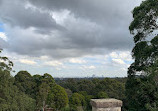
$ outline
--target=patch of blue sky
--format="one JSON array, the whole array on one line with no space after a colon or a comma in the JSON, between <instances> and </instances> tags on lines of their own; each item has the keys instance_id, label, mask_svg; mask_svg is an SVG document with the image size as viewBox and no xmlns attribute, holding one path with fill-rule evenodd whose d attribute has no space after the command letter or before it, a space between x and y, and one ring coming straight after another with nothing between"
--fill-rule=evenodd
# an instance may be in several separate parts
<instances>
[{"instance_id":1,"label":"patch of blue sky","mask_svg":"<svg viewBox=\"0 0 158 111\"><path fill-rule=\"evenodd\" d=\"M85 57L84 60L89 61L97 61L99 59L94 57L92 57L94 58L90 57Z\"/></svg>"},{"instance_id":2,"label":"patch of blue sky","mask_svg":"<svg viewBox=\"0 0 158 111\"><path fill-rule=\"evenodd\" d=\"M104 64L100 62L94 62L92 61L90 62L86 65L90 65L99 66Z\"/></svg>"},{"instance_id":3,"label":"patch of blue sky","mask_svg":"<svg viewBox=\"0 0 158 111\"><path fill-rule=\"evenodd\" d=\"M3 23L0 23L0 32L4 32L4 30Z\"/></svg>"},{"instance_id":4,"label":"patch of blue sky","mask_svg":"<svg viewBox=\"0 0 158 111\"><path fill-rule=\"evenodd\" d=\"M132 64L133 63L133 59L132 61L125 61L127 60L123 61L127 64Z\"/></svg>"},{"instance_id":5,"label":"patch of blue sky","mask_svg":"<svg viewBox=\"0 0 158 111\"><path fill-rule=\"evenodd\" d=\"M77 63L65 62L64 65L69 66L78 66L82 64L78 63ZM84 64L84 63L83 62L83 64Z\"/></svg>"},{"instance_id":6,"label":"patch of blue sky","mask_svg":"<svg viewBox=\"0 0 158 111\"><path fill-rule=\"evenodd\" d=\"M87 61L87 63L94 64L95 65L99 65L107 61L110 61L109 57L108 59L101 58L97 58L93 57L95 58L87 58L83 60Z\"/></svg>"}]
</instances>

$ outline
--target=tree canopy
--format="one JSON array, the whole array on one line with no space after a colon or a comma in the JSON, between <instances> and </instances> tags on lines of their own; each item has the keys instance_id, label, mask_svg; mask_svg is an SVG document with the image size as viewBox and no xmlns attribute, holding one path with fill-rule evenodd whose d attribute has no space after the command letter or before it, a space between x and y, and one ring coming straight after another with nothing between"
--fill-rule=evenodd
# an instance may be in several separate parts
<instances>
[{"instance_id":1,"label":"tree canopy","mask_svg":"<svg viewBox=\"0 0 158 111\"><path fill-rule=\"evenodd\" d=\"M133 64L130 67L128 73L130 75L134 75L138 72L141 71L141 74L147 74L149 67L157 66L157 64L158 58L157 60L158 52L158 36L157 31L158 27L157 23L158 13L158 0L145 0L147 1L143 1L140 6L134 8L133 13L133 18L134 18L129 27L130 32L134 35L133 39L134 37L135 46L132 51L132 56L135 60Z\"/></svg>"},{"instance_id":2,"label":"tree canopy","mask_svg":"<svg viewBox=\"0 0 158 111\"><path fill-rule=\"evenodd\" d=\"M134 41L135 45L132 51L132 56L134 60L134 61L131 65L128 70L128 79L126 85L126 96L127 98L129 111L154 111L158 110L158 106L157 108L158 102L158 94L157 79L158 55L158 36L157 32L158 26L157 22L158 18L158 0L144 0L140 5L140 6L134 8L132 12L133 16L133 20L130 25L129 28L130 31L133 36Z\"/></svg>"},{"instance_id":3,"label":"tree canopy","mask_svg":"<svg viewBox=\"0 0 158 111\"><path fill-rule=\"evenodd\" d=\"M18 89L16 85L14 85L14 78L10 75L10 71L12 70L13 63L6 57L0 57L0 111L34 111L35 109L35 100L31 98L23 92Z\"/></svg>"},{"instance_id":4,"label":"tree canopy","mask_svg":"<svg viewBox=\"0 0 158 111\"><path fill-rule=\"evenodd\" d=\"M57 110L58 110L66 106L67 104L68 106L68 97L66 92L64 88L58 85L56 85L52 88L51 89L50 93L49 91L48 99L48 103L49 103L51 107L53 107Z\"/></svg>"}]
</instances>

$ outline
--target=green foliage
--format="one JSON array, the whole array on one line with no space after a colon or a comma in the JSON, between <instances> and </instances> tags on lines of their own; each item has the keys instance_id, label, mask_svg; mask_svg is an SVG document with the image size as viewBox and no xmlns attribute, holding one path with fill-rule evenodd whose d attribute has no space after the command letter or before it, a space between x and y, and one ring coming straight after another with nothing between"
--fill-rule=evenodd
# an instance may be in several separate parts
<instances>
[{"instance_id":1,"label":"green foliage","mask_svg":"<svg viewBox=\"0 0 158 111\"><path fill-rule=\"evenodd\" d=\"M16 74L18 75L15 75L15 80L14 84L20 89L20 91L24 92L28 95L34 98L35 98L35 94L36 96L35 91L36 90L34 90L36 86L36 84L33 80L33 78L30 73L29 73L26 71L20 71Z\"/></svg>"},{"instance_id":2,"label":"green foliage","mask_svg":"<svg viewBox=\"0 0 158 111\"><path fill-rule=\"evenodd\" d=\"M124 99L125 95L124 96L125 88L124 84L123 84L118 81L112 79L106 78L102 80L96 85L96 86L94 90L95 92L96 90L96 94L94 95L98 95L99 92L102 91L106 93L107 93L107 95L111 98L122 99L120 100Z\"/></svg>"},{"instance_id":3,"label":"green foliage","mask_svg":"<svg viewBox=\"0 0 158 111\"><path fill-rule=\"evenodd\" d=\"M92 81L86 80L82 80L77 83L78 85L79 83L78 87L79 92L80 91L84 91L88 93L88 94L92 94L94 90L95 86L95 85Z\"/></svg>"},{"instance_id":4,"label":"green foliage","mask_svg":"<svg viewBox=\"0 0 158 111\"><path fill-rule=\"evenodd\" d=\"M35 95L36 101L37 109L46 108L46 107L52 105L48 102L49 96L48 98L50 91L51 93L51 89L54 87L55 83L54 79L51 75L46 73L47 74L45 74L42 76L38 75L34 75L33 78L33 82L37 83L36 84L35 88L34 89L36 96Z\"/></svg>"},{"instance_id":5,"label":"green foliage","mask_svg":"<svg viewBox=\"0 0 158 111\"><path fill-rule=\"evenodd\" d=\"M145 0L147 1L143 1L141 5L135 8L134 8L133 12L133 16L134 20L131 23L129 27L130 31L134 33L135 30L138 31L138 32L143 34L143 36L139 39L141 40L147 36L145 35L152 33L154 29L157 29L157 25L156 22L158 14L158 1L156 0Z\"/></svg>"},{"instance_id":6,"label":"green foliage","mask_svg":"<svg viewBox=\"0 0 158 111\"><path fill-rule=\"evenodd\" d=\"M133 39L134 37L135 46L132 51L132 57L136 60L131 65L129 68L128 73L128 79L126 85L126 94L128 106L128 110L131 111L154 111L158 110L157 105L158 107L158 97L157 80L154 79L157 77L157 73L158 59L158 40L157 31L158 27L157 23L158 11L158 0L146 0L141 3L141 5L133 9L133 18L134 18L129 27L130 32L134 35Z\"/></svg>"},{"instance_id":7,"label":"green foliage","mask_svg":"<svg viewBox=\"0 0 158 111\"><path fill-rule=\"evenodd\" d=\"M42 108L46 106L48 104L46 103L48 95L50 91L50 86L48 84L44 83L40 84L40 86L38 88L38 92L36 92L37 96L36 94L37 108Z\"/></svg>"},{"instance_id":8,"label":"green foliage","mask_svg":"<svg viewBox=\"0 0 158 111\"><path fill-rule=\"evenodd\" d=\"M42 76L41 81L42 82L43 82L47 84L51 87L53 87L55 84L55 80L54 79L50 74L46 73Z\"/></svg>"},{"instance_id":9,"label":"green foliage","mask_svg":"<svg viewBox=\"0 0 158 111\"><path fill-rule=\"evenodd\" d=\"M30 74L26 71L21 71L16 74L18 75L15 75L15 81L14 83L20 90L21 91L33 98L36 99L36 109L46 108L49 105L47 101L48 101L48 95L51 91L52 87L53 88L55 84L54 78L49 74L47 74L47 73L42 76L41 75L37 75L31 76L31 74Z\"/></svg>"},{"instance_id":10,"label":"green foliage","mask_svg":"<svg viewBox=\"0 0 158 111\"><path fill-rule=\"evenodd\" d=\"M68 104L67 106L61 109L61 111L71 111L70 107L69 106Z\"/></svg>"},{"instance_id":11,"label":"green foliage","mask_svg":"<svg viewBox=\"0 0 158 111\"><path fill-rule=\"evenodd\" d=\"M67 94L69 99L72 95L72 91L69 89L65 89L65 90Z\"/></svg>"},{"instance_id":12,"label":"green foliage","mask_svg":"<svg viewBox=\"0 0 158 111\"><path fill-rule=\"evenodd\" d=\"M78 93L84 96L85 100L85 106L83 106L83 109L86 111L91 111L90 99L94 99L98 98L98 95L99 92L103 92L107 94L108 96L109 98L113 98L120 99L124 101L125 99L125 86L126 78L118 78L112 79L112 78L96 79L98 78L90 79L79 79L75 78L77 79L68 79L57 81L57 83L66 89L70 89L73 93ZM76 109L75 109L77 106L72 104L71 96L70 99L71 109L75 108L74 109L74 111L76 111ZM107 96L105 96L103 93L104 97L107 97ZM102 94L99 95L100 97ZM76 100L77 102L77 99Z\"/></svg>"},{"instance_id":13,"label":"green foliage","mask_svg":"<svg viewBox=\"0 0 158 111\"><path fill-rule=\"evenodd\" d=\"M66 106L68 103L68 97L66 92L64 88L58 85L55 85L51 90L49 93L48 98L48 103L50 106L51 107L56 108L54 109L58 110L62 108L66 107Z\"/></svg>"},{"instance_id":14,"label":"green foliage","mask_svg":"<svg viewBox=\"0 0 158 111\"><path fill-rule=\"evenodd\" d=\"M62 86L67 89L70 89L74 94L74 92L78 92L77 80L76 82L76 80L71 78L72 79L68 79L66 82L66 83L59 84Z\"/></svg>"},{"instance_id":15,"label":"green foliage","mask_svg":"<svg viewBox=\"0 0 158 111\"><path fill-rule=\"evenodd\" d=\"M70 99L70 105L71 109L76 110L78 109L76 108L80 106L84 107L86 106L86 104L85 97L81 94L77 93L73 93L73 94Z\"/></svg>"},{"instance_id":16,"label":"green foliage","mask_svg":"<svg viewBox=\"0 0 158 111\"><path fill-rule=\"evenodd\" d=\"M157 60L158 50L157 46L158 46L156 30L158 29L157 23L158 9L158 0L144 0L141 5L133 9L133 16L134 20L131 23L129 27L129 29L134 36L135 46L132 51L132 55L135 60L135 62L130 66L128 74L130 74L131 75L136 73L138 71L145 71L154 64ZM152 37L152 40L148 39L148 37Z\"/></svg>"},{"instance_id":17,"label":"green foliage","mask_svg":"<svg viewBox=\"0 0 158 111\"><path fill-rule=\"evenodd\" d=\"M64 80L57 83L66 89L70 89L74 94L76 92L81 93L79 92L84 91L88 94L86 95L93 95L93 98L97 98L97 94L101 91L106 92L110 99L111 98L121 99L121 100L125 98L125 86L126 78L124 79L118 79L120 78L113 79L109 78L99 79L94 78L96 79L88 80L89 79L85 80L75 80L74 78L71 85L70 81L71 80L73 80L71 79L69 79L64 81ZM73 85L73 89L72 87Z\"/></svg>"},{"instance_id":18,"label":"green foliage","mask_svg":"<svg viewBox=\"0 0 158 111\"><path fill-rule=\"evenodd\" d=\"M2 63L4 64L0 64L0 111L34 111L35 109L35 100L31 98L22 92L20 91L19 90L14 84L14 79L10 74L10 72L12 68L11 66L4 62ZM3 59L4 58L6 57L1 57L2 61ZM9 59L5 59L8 60L9 62ZM9 66L9 70L8 68Z\"/></svg>"},{"instance_id":19,"label":"green foliage","mask_svg":"<svg viewBox=\"0 0 158 111\"><path fill-rule=\"evenodd\" d=\"M99 99L108 98L108 96L106 92L101 91L101 92L98 93L97 98Z\"/></svg>"},{"instance_id":20,"label":"green foliage","mask_svg":"<svg viewBox=\"0 0 158 111\"><path fill-rule=\"evenodd\" d=\"M94 96L90 95L88 95L86 91L82 91L78 92L78 93L84 96L86 104L84 105L87 105L83 108L87 111L91 111L92 109L92 107L90 103L90 99L94 98Z\"/></svg>"},{"instance_id":21,"label":"green foliage","mask_svg":"<svg viewBox=\"0 0 158 111\"><path fill-rule=\"evenodd\" d=\"M131 111L135 110L138 111L154 111L151 109L157 109L158 111L158 106L157 108L158 102L157 103L158 97L158 88L155 81L153 81L153 78L155 78L155 75L154 77L152 73L150 76L143 76L138 78L132 77L128 80L130 82L127 82L126 87L131 87L131 89L127 88L126 95L127 95L128 105L128 110Z\"/></svg>"},{"instance_id":22,"label":"green foliage","mask_svg":"<svg viewBox=\"0 0 158 111\"><path fill-rule=\"evenodd\" d=\"M3 71L8 71L8 72L12 71L13 63L14 62L10 61L7 57L0 56L0 69ZM2 51L2 49L0 49L0 54Z\"/></svg>"}]
</instances>

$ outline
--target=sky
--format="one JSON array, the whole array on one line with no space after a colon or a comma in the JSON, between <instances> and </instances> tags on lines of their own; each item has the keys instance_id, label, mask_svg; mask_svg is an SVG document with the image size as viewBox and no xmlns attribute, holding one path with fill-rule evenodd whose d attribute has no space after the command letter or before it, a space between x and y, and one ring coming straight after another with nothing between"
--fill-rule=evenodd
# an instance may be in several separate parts
<instances>
[{"instance_id":1,"label":"sky","mask_svg":"<svg viewBox=\"0 0 158 111\"><path fill-rule=\"evenodd\" d=\"M16 72L12 74L14 76L18 71L22 70L26 70L33 75L36 74L40 74L48 73L55 77L92 77L93 74L97 77L123 77L127 76L127 70L130 65L133 61L131 56L131 52L133 45L134 47L132 36L129 31L128 28L132 19L132 11L134 7L139 6L142 0L0 0L0 46L3 50L2 55L7 57L14 62L14 69Z\"/></svg>"}]
</instances>

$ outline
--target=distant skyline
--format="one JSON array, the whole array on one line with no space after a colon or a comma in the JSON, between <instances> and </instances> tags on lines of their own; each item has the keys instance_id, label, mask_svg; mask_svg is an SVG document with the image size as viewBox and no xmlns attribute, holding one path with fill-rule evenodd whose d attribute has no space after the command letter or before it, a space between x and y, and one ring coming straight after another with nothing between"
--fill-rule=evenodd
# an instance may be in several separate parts
<instances>
[{"instance_id":1,"label":"distant skyline","mask_svg":"<svg viewBox=\"0 0 158 111\"><path fill-rule=\"evenodd\" d=\"M55 77L90 77L94 74L99 77L123 77L127 76L127 69L133 61L131 55L131 51L133 47L133 39L129 32L128 27L132 19L132 13L133 8L139 5L142 0L0 0L0 47L4 49L2 55L9 57L14 63L14 69L16 73L20 70L26 70L33 75L36 74L41 74L48 73Z\"/></svg>"}]
</instances>

